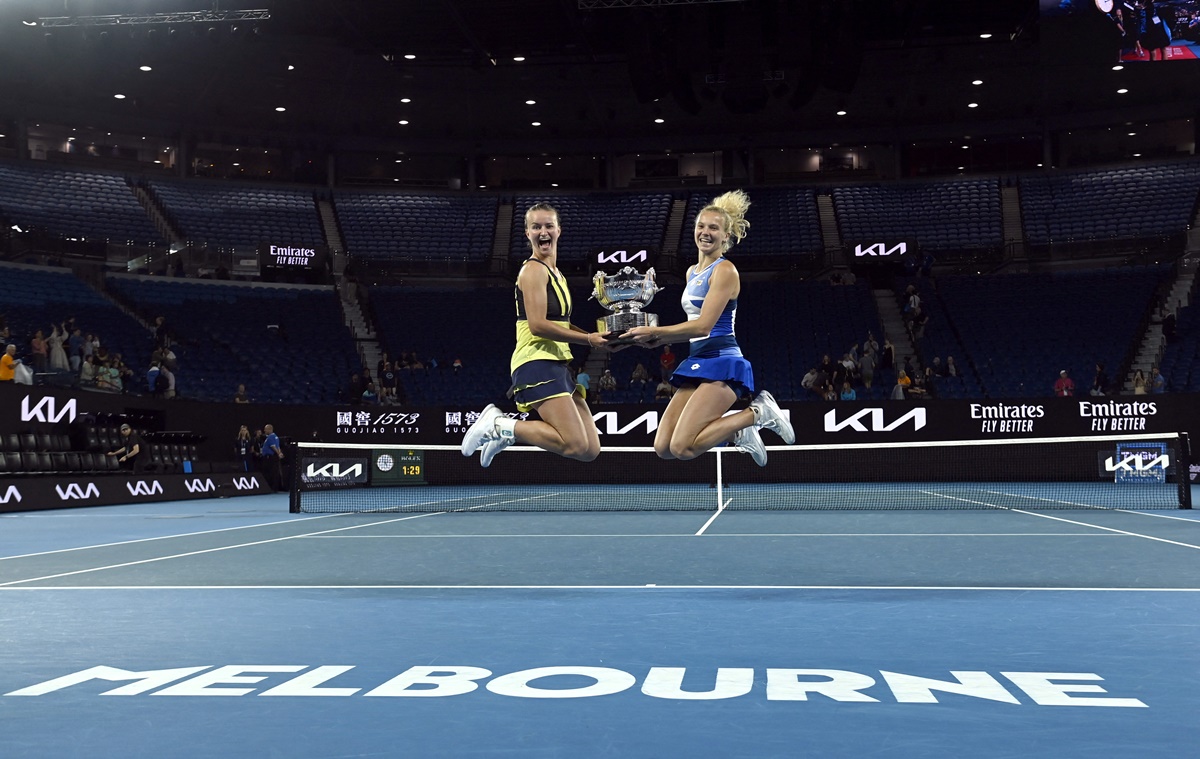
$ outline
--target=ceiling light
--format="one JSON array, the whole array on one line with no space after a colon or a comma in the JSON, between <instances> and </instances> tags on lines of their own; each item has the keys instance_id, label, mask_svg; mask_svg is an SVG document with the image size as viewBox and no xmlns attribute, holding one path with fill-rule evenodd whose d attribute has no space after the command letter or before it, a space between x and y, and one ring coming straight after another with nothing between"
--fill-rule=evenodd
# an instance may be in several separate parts
<instances>
[{"instance_id":1,"label":"ceiling light","mask_svg":"<svg viewBox=\"0 0 1200 759\"><path fill-rule=\"evenodd\" d=\"M958 166L957 169L961 171L966 169L965 168L964 166L963 166Z\"/></svg>"},{"instance_id":2,"label":"ceiling light","mask_svg":"<svg viewBox=\"0 0 1200 759\"><path fill-rule=\"evenodd\" d=\"M537 101L530 99L532 100L526 100L525 103L527 105L535 105Z\"/></svg>"},{"instance_id":3,"label":"ceiling light","mask_svg":"<svg viewBox=\"0 0 1200 759\"><path fill-rule=\"evenodd\" d=\"M236 167L240 166L240 163L236 162L235 162L231 165L235 167Z\"/></svg>"},{"instance_id":4,"label":"ceiling light","mask_svg":"<svg viewBox=\"0 0 1200 759\"><path fill-rule=\"evenodd\" d=\"M986 33L986 32L980 34L980 38L983 39L989 39L993 36L992 35L991 33Z\"/></svg>"},{"instance_id":5,"label":"ceiling light","mask_svg":"<svg viewBox=\"0 0 1200 759\"><path fill-rule=\"evenodd\" d=\"M403 57L407 60L413 60L417 57L413 54L407 54Z\"/></svg>"},{"instance_id":6,"label":"ceiling light","mask_svg":"<svg viewBox=\"0 0 1200 759\"><path fill-rule=\"evenodd\" d=\"M548 162L550 161L544 163L545 166L552 166L552 162Z\"/></svg>"},{"instance_id":7,"label":"ceiling light","mask_svg":"<svg viewBox=\"0 0 1200 759\"><path fill-rule=\"evenodd\" d=\"M295 68L295 66L290 64L287 66L287 70L289 71L293 71Z\"/></svg>"},{"instance_id":8,"label":"ceiling light","mask_svg":"<svg viewBox=\"0 0 1200 759\"><path fill-rule=\"evenodd\" d=\"M401 125L408 125L410 121L406 120L400 120L398 123Z\"/></svg>"},{"instance_id":9,"label":"ceiling light","mask_svg":"<svg viewBox=\"0 0 1200 759\"><path fill-rule=\"evenodd\" d=\"M1133 131L1132 131L1128 133L1128 136L1135 136L1137 133Z\"/></svg>"},{"instance_id":10,"label":"ceiling light","mask_svg":"<svg viewBox=\"0 0 1200 759\"><path fill-rule=\"evenodd\" d=\"M970 146L968 145L964 145L963 144L962 149L969 149Z\"/></svg>"},{"instance_id":11,"label":"ceiling light","mask_svg":"<svg viewBox=\"0 0 1200 759\"><path fill-rule=\"evenodd\" d=\"M541 126L541 122L534 121L536 122L532 122L531 125L537 127Z\"/></svg>"},{"instance_id":12,"label":"ceiling light","mask_svg":"<svg viewBox=\"0 0 1200 759\"><path fill-rule=\"evenodd\" d=\"M401 98L400 102L406 104L411 103L411 99L406 97L407 98Z\"/></svg>"},{"instance_id":13,"label":"ceiling light","mask_svg":"<svg viewBox=\"0 0 1200 759\"><path fill-rule=\"evenodd\" d=\"M147 72L152 71L152 67L148 65L143 65L138 68L142 71Z\"/></svg>"},{"instance_id":14,"label":"ceiling light","mask_svg":"<svg viewBox=\"0 0 1200 759\"><path fill-rule=\"evenodd\" d=\"M281 106L275 108L275 111L280 112L285 112L286 108Z\"/></svg>"},{"instance_id":15,"label":"ceiling light","mask_svg":"<svg viewBox=\"0 0 1200 759\"><path fill-rule=\"evenodd\" d=\"M840 116L844 116L848 113L844 110L840 110L836 112L836 115Z\"/></svg>"},{"instance_id":16,"label":"ceiling light","mask_svg":"<svg viewBox=\"0 0 1200 759\"><path fill-rule=\"evenodd\" d=\"M655 120L654 118L654 123L658 124L662 124L665 123L665 120L661 118L656 118Z\"/></svg>"},{"instance_id":17,"label":"ceiling light","mask_svg":"<svg viewBox=\"0 0 1200 759\"><path fill-rule=\"evenodd\" d=\"M969 103L968 106L970 108L976 108L978 107L978 103L976 103L972 102L974 103Z\"/></svg>"},{"instance_id":18,"label":"ceiling light","mask_svg":"<svg viewBox=\"0 0 1200 759\"><path fill-rule=\"evenodd\" d=\"M972 81L972 85L978 86L983 84L983 80L977 79Z\"/></svg>"},{"instance_id":19,"label":"ceiling light","mask_svg":"<svg viewBox=\"0 0 1200 759\"><path fill-rule=\"evenodd\" d=\"M114 97L116 99L124 99L127 97L123 94L115 94Z\"/></svg>"},{"instance_id":20,"label":"ceiling light","mask_svg":"<svg viewBox=\"0 0 1200 759\"><path fill-rule=\"evenodd\" d=\"M557 187L559 186L558 183L551 183L552 188L553 187Z\"/></svg>"},{"instance_id":21,"label":"ceiling light","mask_svg":"<svg viewBox=\"0 0 1200 759\"><path fill-rule=\"evenodd\" d=\"M1134 158L1135 157L1141 157L1142 154L1139 152L1137 152L1132 154Z\"/></svg>"},{"instance_id":22,"label":"ceiling light","mask_svg":"<svg viewBox=\"0 0 1200 759\"><path fill-rule=\"evenodd\" d=\"M1117 64L1112 67L1113 72L1114 71L1120 71L1124 69L1124 66L1121 64Z\"/></svg>"},{"instance_id":23,"label":"ceiling light","mask_svg":"<svg viewBox=\"0 0 1200 759\"><path fill-rule=\"evenodd\" d=\"M524 56L516 56L512 58L514 62L523 62L526 60Z\"/></svg>"},{"instance_id":24,"label":"ceiling light","mask_svg":"<svg viewBox=\"0 0 1200 759\"><path fill-rule=\"evenodd\" d=\"M1124 94L1128 93L1128 89L1124 88L1122 88L1117 90L1117 94Z\"/></svg>"}]
</instances>

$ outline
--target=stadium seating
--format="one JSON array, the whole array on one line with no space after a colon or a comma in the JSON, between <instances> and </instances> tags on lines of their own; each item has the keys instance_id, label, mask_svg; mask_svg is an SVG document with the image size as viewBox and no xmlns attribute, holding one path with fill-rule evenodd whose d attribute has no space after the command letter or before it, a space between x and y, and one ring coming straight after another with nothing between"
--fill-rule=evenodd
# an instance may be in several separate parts
<instances>
[{"instance_id":1,"label":"stadium seating","mask_svg":"<svg viewBox=\"0 0 1200 759\"><path fill-rule=\"evenodd\" d=\"M803 259L819 259L823 250L823 244L814 190L806 188L754 188L748 192L752 203L746 217L750 224L750 232L734 249L733 253L741 268L772 268L786 269ZM693 239L694 223L698 213L721 191L709 190L704 192L694 192L689 196L683 221L679 246L681 256L688 261L694 260L695 246Z\"/></svg>"},{"instance_id":2,"label":"stadium seating","mask_svg":"<svg viewBox=\"0 0 1200 759\"><path fill-rule=\"evenodd\" d=\"M845 241L885 242L915 239L923 249L935 252L999 247L1003 244L1000 186L996 179L897 182L890 184L867 184L833 188L833 196L840 233Z\"/></svg>"},{"instance_id":3,"label":"stadium seating","mask_svg":"<svg viewBox=\"0 0 1200 759\"><path fill-rule=\"evenodd\" d=\"M591 253L601 250L626 249L661 249L672 202L671 194L645 192L641 193L611 193L567 194L550 196L517 196L510 225L510 255L512 259L528 258L530 247L524 236L524 213L527 208L538 202L548 202L557 209L563 232L558 248L559 261L565 264L586 262Z\"/></svg>"},{"instance_id":4,"label":"stadium seating","mask_svg":"<svg viewBox=\"0 0 1200 759\"><path fill-rule=\"evenodd\" d=\"M192 181L170 181L157 179L147 182L147 187L162 203L170 220L185 239L217 246L254 247L262 243L286 244L293 246L312 246L324 244L324 237L312 191L279 187L248 187L218 182Z\"/></svg>"},{"instance_id":5,"label":"stadium seating","mask_svg":"<svg viewBox=\"0 0 1200 759\"><path fill-rule=\"evenodd\" d=\"M1168 392L1200 392L1200 305L1196 305L1196 297L1193 291L1192 304L1178 311L1177 318L1176 338L1167 344L1161 363L1160 369L1166 381Z\"/></svg>"},{"instance_id":6,"label":"stadium seating","mask_svg":"<svg viewBox=\"0 0 1200 759\"><path fill-rule=\"evenodd\" d=\"M43 229L56 236L100 240L118 244L148 245L165 242L138 201L133 190L122 175L116 173L42 166L28 162L16 163L0 163L0 216L26 229Z\"/></svg>"},{"instance_id":7,"label":"stadium seating","mask_svg":"<svg viewBox=\"0 0 1200 759\"><path fill-rule=\"evenodd\" d=\"M117 275L109 278L107 285L149 322L162 315L177 343L173 348L178 358L177 393L182 397L204 400L231 400L239 384L245 384L252 401L267 403L335 403L353 371L358 371L361 365L350 330L345 326L335 290L319 287L233 285Z\"/></svg>"},{"instance_id":8,"label":"stadium seating","mask_svg":"<svg viewBox=\"0 0 1200 759\"><path fill-rule=\"evenodd\" d=\"M29 341L39 328L49 337L53 326L73 316L83 334L94 333L109 353L120 353L124 362L136 373L144 373L152 347L151 335L135 319L66 270L0 264L0 275L4 283L3 307L13 343L18 346L18 356L28 360ZM65 374L61 379L68 383L74 378L74 374Z\"/></svg>"},{"instance_id":9,"label":"stadium seating","mask_svg":"<svg viewBox=\"0 0 1200 759\"><path fill-rule=\"evenodd\" d=\"M377 192L341 190L335 193L336 206L347 249L352 255L368 259L392 259L410 262L463 262L481 265L491 255L498 203L497 197L467 197L447 195L413 195Z\"/></svg>"},{"instance_id":10,"label":"stadium seating","mask_svg":"<svg viewBox=\"0 0 1200 759\"><path fill-rule=\"evenodd\" d=\"M1119 371L1133 349L1158 286L1171 273L1168 266L1143 266L1052 273L938 277L937 292L941 304L942 315L959 336L966 356L956 358L956 363L969 364L978 372L983 392L990 397L1050 396L1059 371L1067 368L1080 394L1086 393L1091 384L1096 363L1103 363L1113 388L1120 386Z\"/></svg>"},{"instance_id":11,"label":"stadium seating","mask_svg":"<svg viewBox=\"0 0 1200 759\"><path fill-rule=\"evenodd\" d=\"M1185 232L1196 208L1200 182L1200 160L1063 172L1023 178L1020 183L1022 212L1025 235L1031 245L1107 239L1160 237Z\"/></svg>"}]
</instances>

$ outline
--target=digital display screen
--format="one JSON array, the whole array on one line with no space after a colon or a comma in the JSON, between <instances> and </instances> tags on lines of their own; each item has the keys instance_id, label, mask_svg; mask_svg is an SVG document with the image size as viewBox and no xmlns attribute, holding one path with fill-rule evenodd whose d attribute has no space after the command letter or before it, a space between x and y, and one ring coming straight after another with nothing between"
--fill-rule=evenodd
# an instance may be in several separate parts
<instances>
[{"instance_id":1,"label":"digital display screen","mask_svg":"<svg viewBox=\"0 0 1200 759\"><path fill-rule=\"evenodd\" d=\"M1084 60L1098 60L1117 64L1159 61L1195 61L1200 59L1200 0L1045 0L1040 0L1044 48L1067 63Z\"/></svg>"}]
</instances>

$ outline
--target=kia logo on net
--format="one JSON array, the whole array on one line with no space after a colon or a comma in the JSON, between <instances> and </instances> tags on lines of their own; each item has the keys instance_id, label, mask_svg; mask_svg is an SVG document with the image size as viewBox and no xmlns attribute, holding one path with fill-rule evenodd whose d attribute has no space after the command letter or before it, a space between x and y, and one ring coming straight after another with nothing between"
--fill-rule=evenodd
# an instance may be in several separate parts
<instances>
[{"instance_id":1,"label":"kia logo on net","mask_svg":"<svg viewBox=\"0 0 1200 759\"><path fill-rule=\"evenodd\" d=\"M885 410L880 408L863 409L843 420L838 422L838 412L835 408L824 415L824 431L829 432L838 432L848 428L857 432L891 432L911 421L913 431L919 430L926 426L926 410L922 408L915 408L889 423L885 421ZM864 425L864 420L869 420L869 427Z\"/></svg>"},{"instance_id":2,"label":"kia logo on net","mask_svg":"<svg viewBox=\"0 0 1200 759\"><path fill-rule=\"evenodd\" d=\"M126 486L131 496L145 496L163 493L162 485L156 480L149 483L145 481L127 482Z\"/></svg>"},{"instance_id":3,"label":"kia logo on net","mask_svg":"<svg viewBox=\"0 0 1200 759\"><path fill-rule=\"evenodd\" d=\"M61 500L82 500L101 496L97 487L94 483L88 482L85 489L76 483L69 484L65 489L59 485L54 486Z\"/></svg>"},{"instance_id":4,"label":"kia logo on net","mask_svg":"<svg viewBox=\"0 0 1200 759\"><path fill-rule=\"evenodd\" d=\"M1157 468L1170 469L1170 456L1165 454L1152 458L1143 458L1137 454L1124 454L1119 462L1112 457L1108 457L1105 461L1105 469L1109 472L1123 471L1128 472L1139 472L1150 471Z\"/></svg>"},{"instance_id":5,"label":"kia logo on net","mask_svg":"<svg viewBox=\"0 0 1200 759\"><path fill-rule=\"evenodd\" d=\"M59 423L65 416L68 422L74 422L76 417L76 400L72 399L66 402L61 409L56 409L56 399L51 396L44 397L30 410L30 396L26 395L22 401L21 406L21 422L35 421L45 423Z\"/></svg>"},{"instance_id":6,"label":"kia logo on net","mask_svg":"<svg viewBox=\"0 0 1200 759\"><path fill-rule=\"evenodd\" d=\"M255 477L251 476L252 477L240 477L234 478L233 483L235 487L238 491L256 489L260 487L259 483Z\"/></svg>"},{"instance_id":7,"label":"kia logo on net","mask_svg":"<svg viewBox=\"0 0 1200 759\"><path fill-rule=\"evenodd\" d=\"M9 485L6 492L0 498L0 505L7 504L15 499L15 503L19 503L23 500L20 492L15 485Z\"/></svg>"},{"instance_id":8,"label":"kia logo on net","mask_svg":"<svg viewBox=\"0 0 1200 759\"><path fill-rule=\"evenodd\" d=\"M349 477L358 477L363 475L363 468L362 464L355 464L343 469L340 465L335 462L331 462L318 469L314 464L309 464L307 468L307 475L309 478L322 477L337 479Z\"/></svg>"}]
</instances>

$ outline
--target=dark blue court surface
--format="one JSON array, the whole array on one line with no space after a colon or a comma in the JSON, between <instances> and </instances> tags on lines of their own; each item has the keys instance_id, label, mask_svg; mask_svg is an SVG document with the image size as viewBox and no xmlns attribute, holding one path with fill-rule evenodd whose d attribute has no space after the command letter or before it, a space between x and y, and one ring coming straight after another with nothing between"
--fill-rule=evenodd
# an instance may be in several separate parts
<instances>
[{"instance_id":1,"label":"dark blue court surface","mask_svg":"<svg viewBox=\"0 0 1200 759\"><path fill-rule=\"evenodd\" d=\"M1180 757L1194 755L1200 732L1195 716L1200 700L1200 523L1191 511L727 512L707 513L581 513L289 516L282 497L7 515L0 518L0 754L6 757Z\"/></svg>"}]
</instances>

